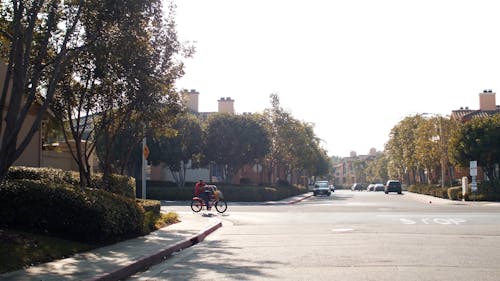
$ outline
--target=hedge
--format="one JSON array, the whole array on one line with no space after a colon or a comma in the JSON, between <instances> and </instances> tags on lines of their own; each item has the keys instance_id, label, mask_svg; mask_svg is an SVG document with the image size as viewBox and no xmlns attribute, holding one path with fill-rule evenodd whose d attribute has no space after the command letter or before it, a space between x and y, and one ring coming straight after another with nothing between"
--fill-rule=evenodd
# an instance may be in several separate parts
<instances>
[{"instance_id":1,"label":"hedge","mask_svg":"<svg viewBox=\"0 0 500 281\"><path fill-rule=\"evenodd\" d=\"M307 192L307 188L302 188L291 186L268 187L262 186L235 185L223 184L216 184L218 188L222 191L224 197L227 201L240 202L253 202L276 201ZM148 181L146 193L148 198L158 200L187 201L191 200L194 194L194 185L181 188L172 186L171 184L167 182L162 186L158 181L151 185Z\"/></svg>"},{"instance_id":2,"label":"hedge","mask_svg":"<svg viewBox=\"0 0 500 281\"><path fill-rule=\"evenodd\" d=\"M61 183L48 183L42 180L10 180L0 184L0 224L35 232L44 233L84 242L101 243L107 243L135 237L144 234L144 209L132 199L98 189L87 189L83 192L67 184Z\"/></svg>"},{"instance_id":3,"label":"hedge","mask_svg":"<svg viewBox=\"0 0 500 281\"><path fill-rule=\"evenodd\" d=\"M416 193L424 194L446 199L456 200L460 200L464 199L464 196L462 194L462 186L448 187L438 187L430 185L413 185L408 187L408 191ZM500 201L500 183L483 182L478 185L478 190L476 193L472 193L470 187L468 189L466 195L465 193L465 200L470 201Z\"/></svg>"},{"instance_id":4,"label":"hedge","mask_svg":"<svg viewBox=\"0 0 500 281\"><path fill-rule=\"evenodd\" d=\"M80 180L79 173L72 171L65 171L60 169L50 168L37 168L16 166L10 168L6 178L8 180L20 180L24 179L31 180L36 180L47 183L66 184L73 186L76 188L79 186ZM102 174L92 175L92 181L91 186L131 198L135 198L135 179L130 177L115 174L111 175L107 186L105 186L102 179Z\"/></svg>"}]
</instances>

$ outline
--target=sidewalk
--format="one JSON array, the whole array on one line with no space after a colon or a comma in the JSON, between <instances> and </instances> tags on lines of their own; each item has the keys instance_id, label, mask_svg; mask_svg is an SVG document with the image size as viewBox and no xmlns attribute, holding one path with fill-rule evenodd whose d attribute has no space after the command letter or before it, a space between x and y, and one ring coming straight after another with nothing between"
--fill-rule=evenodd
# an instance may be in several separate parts
<instances>
[{"instance_id":1,"label":"sidewalk","mask_svg":"<svg viewBox=\"0 0 500 281\"><path fill-rule=\"evenodd\" d=\"M403 191L404 194L424 203L435 204L452 205L456 205L479 206L489 206L500 207L500 202L482 201L469 201L453 200L436 197L429 195L422 194L418 193L414 193L409 191Z\"/></svg>"},{"instance_id":2,"label":"sidewalk","mask_svg":"<svg viewBox=\"0 0 500 281\"><path fill-rule=\"evenodd\" d=\"M106 280L117 280L125 278L151 265L162 261L164 257L202 241L208 235L223 225L219 219L212 217L203 217L201 213L179 215L181 222L156 231L146 236L128 240L84 253L78 254L70 258L55 261L35 266L26 269L0 275L0 280L32 280L40 281L63 280L85 280L89 281Z\"/></svg>"},{"instance_id":3,"label":"sidewalk","mask_svg":"<svg viewBox=\"0 0 500 281\"><path fill-rule=\"evenodd\" d=\"M77 280L93 281L118 280L126 278L145 268L160 262L167 256L178 251L189 247L203 241L205 237L223 225L217 217L204 216L200 213L185 213L180 215L181 222L156 231L146 236L128 240L80 254L64 259L38 265L22 270L0 274L0 280L25 281L44 281ZM306 193L276 202L268 202L265 204L294 204L312 196L312 193Z\"/></svg>"},{"instance_id":4,"label":"sidewalk","mask_svg":"<svg viewBox=\"0 0 500 281\"><path fill-rule=\"evenodd\" d=\"M313 196L313 194L312 192L308 192L303 194L298 195L288 198L278 201L270 201L262 203L264 205L281 205L294 204L302 201L308 198Z\"/></svg>"}]
</instances>

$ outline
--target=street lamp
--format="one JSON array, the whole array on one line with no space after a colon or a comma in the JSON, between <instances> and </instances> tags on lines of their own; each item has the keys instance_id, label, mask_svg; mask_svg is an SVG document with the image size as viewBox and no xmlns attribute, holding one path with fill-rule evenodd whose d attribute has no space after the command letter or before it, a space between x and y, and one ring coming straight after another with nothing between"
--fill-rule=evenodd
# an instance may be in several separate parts
<instances>
[{"instance_id":1,"label":"street lamp","mask_svg":"<svg viewBox=\"0 0 500 281\"><path fill-rule=\"evenodd\" d=\"M441 187L445 187L445 168L444 149L443 137L442 122L442 116L438 114L432 113L422 113L422 115L429 115L435 117L439 119L438 126L438 134L440 150L441 174Z\"/></svg>"}]
</instances>

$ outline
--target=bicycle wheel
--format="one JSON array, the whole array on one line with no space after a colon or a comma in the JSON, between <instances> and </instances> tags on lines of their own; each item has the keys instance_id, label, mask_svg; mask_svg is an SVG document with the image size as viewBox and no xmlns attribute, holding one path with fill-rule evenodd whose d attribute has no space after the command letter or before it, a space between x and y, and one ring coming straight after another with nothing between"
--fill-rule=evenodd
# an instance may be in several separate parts
<instances>
[{"instance_id":1,"label":"bicycle wheel","mask_svg":"<svg viewBox=\"0 0 500 281\"><path fill-rule=\"evenodd\" d=\"M201 200L195 200L197 199L193 200L192 199L191 206L192 211L196 212L200 212L202 210L203 204Z\"/></svg>"},{"instance_id":2,"label":"bicycle wheel","mask_svg":"<svg viewBox=\"0 0 500 281\"><path fill-rule=\"evenodd\" d=\"M216 202L215 206L216 210L220 213L224 213L227 209L227 202L224 200L220 200Z\"/></svg>"}]
</instances>

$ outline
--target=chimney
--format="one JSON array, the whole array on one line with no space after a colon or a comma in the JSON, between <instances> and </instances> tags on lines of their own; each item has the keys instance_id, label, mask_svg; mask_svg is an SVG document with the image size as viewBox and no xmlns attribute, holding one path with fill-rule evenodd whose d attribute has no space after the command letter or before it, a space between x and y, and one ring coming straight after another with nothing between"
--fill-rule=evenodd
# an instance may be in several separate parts
<instances>
[{"instance_id":1,"label":"chimney","mask_svg":"<svg viewBox=\"0 0 500 281\"><path fill-rule=\"evenodd\" d=\"M221 113L227 113L234 114L234 99L233 101L230 97L224 98L223 97L219 100L218 101L218 112Z\"/></svg>"},{"instance_id":2,"label":"chimney","mask_svg":"<svg viewBox=\"0 0 500 281\"><path fill-rule=\"evenodd\" d=\"M495 96L496 94L490 90L484 90L483 92L479 94L480 110L487 111L496 110L496 100Z\"/></svg>"},{"instance_id":3,"label":"chimney","mask_svg":"<svg viewBox=\"0 0 500 281\"><path fill-rule=\"evenodd\" d=\"M186 107L191 111L197 113L199 112L199 92L193 89L192 89L188 92L187 90L185 93L184 97L186 101Z\"/></svg>"}]
</instances>

